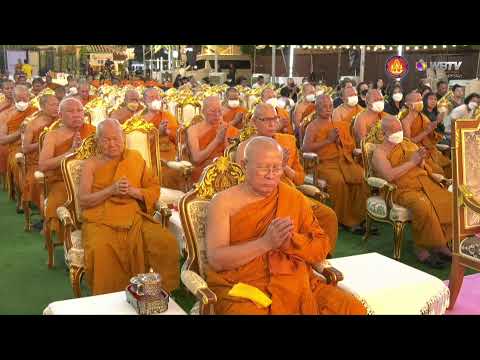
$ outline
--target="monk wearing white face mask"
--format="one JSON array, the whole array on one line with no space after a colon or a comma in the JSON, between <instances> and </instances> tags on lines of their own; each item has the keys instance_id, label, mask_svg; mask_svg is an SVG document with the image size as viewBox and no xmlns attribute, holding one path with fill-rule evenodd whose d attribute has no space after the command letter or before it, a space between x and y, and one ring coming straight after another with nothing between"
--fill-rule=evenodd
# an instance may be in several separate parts
<instances>
[{"instance_id":1,"label":"monk wearing white face mask","mask_svg":"<svg viewBox=\"0 0 480 360\"><path fill-rule=\"evenodd\" d=\"M358 97L357 92L355 88L351 86L341 89L341 96L343 104L334 109L332 116L332 121L343 121L350 125L351 123L358 114L364 110L358 103Z\"/></svg>"},{"instance_id":2,"label":"monk wearing white face mask","mask_svg":"<svg viewBox=\"0 0 480 360\"><path fill-rule=\"evenodd\" d=\"M367 93L366 100L367 109L363 111L355 118L354 123L354 136L358 147L362 139L365 138L373 126L379 121L380 121L385 114L384 111L384 99L379 90L373 89Z\"/></svg>"},{"instance_id":3,"label":"monk wearing white face mask","mask_svg":"<svg viewBox=\"0 0 480 360\"><path fill-rule=\"evenodd\" d=\"M406 105L408 108L408 114L401 120L404 133L404 136L408 138L413 142L428 149L428 155L426 159L426 164L431 167L433 172L441 174L447 178L451 178L451 161L447 158L436 148L436 144L442 139L442 135L435 132L441 117L437 121L431 122L426 115L422 112L423 108L423 102L420 93L415 91L408 94L406 98Z\"/></svg>"},{"instance_id":4,"label":"monk wearing white face mask","mask_svg":"<svg viewBox=\"0 0 480 360\"><path fill-rule=\"evenodd\" d=\"M237 128L243 128L245 116L248 111L245 107L241 106L240 97L239 91L236 88L232 87L226 91L225 100L222 106L223 120L233 126Z\"/></svg>"},{"instance_id":5,"label":"monk wearing white face mask","mask_svg":"<svg viewBox=\"0 0 480 360\"><path fill-rule=\"evenodd\" d=\"M143 107L140 103L140 97L139 93L135 90L127 90L125 94L124 102L120 108L114 111L110 114L110 118L116 119L122 124L128 120L143 109Z\"/></svg>"},{"instance_id":6,"label":"monk wearing white face mask","mask_svg":"<svg viewBox=\"0 0 480 360\"><path fill-rule=\"evenodd\" d=\"M451 253L447 246L447 242L451 237L452 211L452 193L448 192L446 188L447 183L441 175L433 172L426 162L428 155L428 150L423 147L419 148L416 144L404 137L401 124L395 116L387 115L382 119L382 129L385 134L383 144L376 147L372 159L372 164L376 175L395 184L397 188L394 194L393 202L409 209L412 215L412 231L416 249L417 258L423 263L435 268L443 268L451 259Z\"/></svg>"},{"instance_id":7,"label":"monk wearing white face mask","mask_svg":"<svg viewBox=\"0 0 480 360\"><path fill-rule=\"evenodd\" d=\"M309 83L305 83L302 88L302 98L301 102L297 103L294 113L295 127L299 128L304 118L309 115L315 111L315 104L314 104L316 96L315 93L315 87Z\"/></svg>"}]
</instances>

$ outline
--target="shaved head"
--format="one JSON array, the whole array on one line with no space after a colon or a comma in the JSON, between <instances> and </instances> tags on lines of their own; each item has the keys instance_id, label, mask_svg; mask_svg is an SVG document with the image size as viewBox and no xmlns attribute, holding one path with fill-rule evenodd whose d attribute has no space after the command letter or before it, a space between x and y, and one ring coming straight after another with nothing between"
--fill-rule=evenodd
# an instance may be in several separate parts
<instances>
[{"instance_id":1,"label":"shaved head","mask_svg":"<svg viewBox=\"0 0 480 360\"><path fill-rule=\"evenodd\" d=\"M302 88L302 93L305 95L312 93L315 93L315 87L313 85L309 84L304 84Z\"/></svg>"},{"instance_id":2,"label":"shaved head","mask_svg":"<svg viewBox=\"0 0 480 360\"><path fill-rule=\"evenodd\" d=\"M117 119L108 118L98 123L96 130L96 135L97 145L100 150L101 154L108 159L113 159L121 157L122 153L124 152L125 146L125 140L123 130L121 125Z\"/></svg>"},{"instance_id":3,"label":"shaved head","mask_svg":"<svg viewBox=\"0 0 480 360\"><path fill-rule=\"evenodd\" d=\"M216 126L219 122L223 120L223 117L221 101L219 97L214 95L215 96L210 96L204 99L203 103L203 107L202 111L207 122L208 123L214 126Z\"/></svg>"},{"instance_id":4,"label":"shaved head","mask_svg":"<svg viewBox=\"0 0 480 360\"><path fill-rule=\"evenodd\" d=\"M72 97L67 97L60 102L59 107L59 112L62 113L66 110L65 109L70 102L73 102L80 105L82 108L83 110L83 105L81 102L81 101L76 98Z\"/></svg>"},{"instance_id":5,"label":"shaved head","mask_svg":"<svg viewBox=\"0 0 480 360\"><path fill-rule=\"evenodd\" d=\"M117 119L112 118L108 118L98 123L96 129L96 136L97 140L102 138L102 137L104 133L104 129L116 131L123 134L123 131L121 125Z\"/></svg>"},{"instance_id":6,"label":"shaved head","mask_svg":"<svg viewBox=\"0 0 480 360\"><path fill-rule=\"evenodd\" d=\"M125 102L129 102L133 100L133 101L137 100L138 101L140 97L138 91L134 89L130 89L125 92Z\"/></svg>"},{"instance_id":7,"label":"shaved head","mask_svg":"<svg viewBox=\"0 0 480 360\"><path fill-rule=\"evenodd\" d=\"M261 93L261 97L262 101L267 101L268 99L276 97L275 91L270 88L265 88Z\"/></svg>"},{"instance_id":8,"label":"shaved head","mask_svg":"<svg viewBox=\"0 0 480 360\"><path fill-rule=\"evenodd\" d=\"M331 97L327 95L322 95L317 96L315 103L315 107L317 115L320 118L330 118L332 114L333 110L333 103Z\"/></svg>"},{"instance_id":9,"label":"shaved head","mask_svg":"<svg viewBox=\"0 0 480 360\"><path fill-rule=\"evenodd\" d=\"M245 147L244 159L248 162L254 162L266 152L271 151L277 152L283 159L283 151L281 147L276 140L272 138L263 136L256 136L249 140Z\"/></svg>"},{"instance_id":10,"label":"shaved head","mask_svg":"<svg viewBox=\"0 0 480 360\"><path fill-rule=\"evenodd\" d=\"M203 101L203 107L204 109L208 108L217 104L220 104L221 102L219 97L215 95L214 95L206 97Z\"/></svg>"},{"instance_id":11,"label":"shaved head","mask_svg":"<svg viewBox=\"0 0 480 360\"><path fill-rule=\"evenodd\" d=\"M253 116L256 118L261 118L265 117L265 114L272 114L270 113L276 114L276 112L274 108L269 104L264 103L260 103L255 106L255 107Z\"/></svg>"},{"instance_id":12,"label":"shaved head","mask_svg":"<svg viewBox=\"0 0 480 360\"><path fill-rule=\"evenodd\" d=\"M407 95L405 99L406 101L406 103L412 103L420 101L422 101L422 97L420 93L416 91L413 91L408 94Z\"/></svg>"},{"instance_id":13,"label":"shaved head","mask_svg":"<svg viewBox=\"0 0 480 360\"><path fill-rule=\"evenodd\" d=\"M401 123L396 116L390 115L385 115L382 119L381 126L385 137L388 137L389 135L402 130L402 125Z\"/></svg>"},{"instance_id":14,"label":"shaved head","mask_svg":"<svg viewBox=\"0 0 480 360\"><path fill-rule=\"evenodd\" d=\"M16 101L21 99L22 98L21 100L26 101L28 101L29 95L29 88L24 85L16 85L14 89L13 94L14 98ZM23 99L27 96L27 100Z\"/></svg>"},{"instance_id":15,"label":"shaved head","mask_svg":"<svg viewBox=\"0 0 480 360\"><path fill-rule=\"evenodd\" d=\"M264 103L259 103L255 108L253 118L252 116L252 121L259 135L270 137L273 137L278 130L279 126L279 121L276 110L270 104Z\"/></svg>"},{"instance_id":16,"label":"shaved head","mask_svg":"<svg viewBox=\"0 0 480 360\"><path fill-rule=\"evenodd\" d=\"M357 91L355 87L351 86L347 86L341 89L341 96L344 100L345 99L351 96L355 96L357 95Z\"/></svg>"},{"instance_id":17,"label":"shaved head","mask_svg":"<svg viewBox=\"0 0 480 360\"><path fill-rule=\"evenodd\" d=\"M378 89L372 89L367 92L366 99L367 104L371 104L374 102L383 100L383 97Z\"/></svg>"}]
</instances>

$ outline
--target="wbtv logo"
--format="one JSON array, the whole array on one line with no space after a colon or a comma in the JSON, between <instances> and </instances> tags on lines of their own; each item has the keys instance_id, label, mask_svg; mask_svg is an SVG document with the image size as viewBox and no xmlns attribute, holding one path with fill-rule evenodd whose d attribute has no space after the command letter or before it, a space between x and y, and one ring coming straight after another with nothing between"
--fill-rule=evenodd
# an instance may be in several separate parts
<instances>
[{"instance_id":1,"label":"wbtv logo","mask_svg":"<svg viewBox=\"0 0 480 360\"><path fill-rule=\"evenodd\" d=\"M453 61L449 62L430 62L430 68L434 70L438 70L451 71L453 70L458 71L462 65L462 61L457 62Z\"/></svg>"}]
</instances>

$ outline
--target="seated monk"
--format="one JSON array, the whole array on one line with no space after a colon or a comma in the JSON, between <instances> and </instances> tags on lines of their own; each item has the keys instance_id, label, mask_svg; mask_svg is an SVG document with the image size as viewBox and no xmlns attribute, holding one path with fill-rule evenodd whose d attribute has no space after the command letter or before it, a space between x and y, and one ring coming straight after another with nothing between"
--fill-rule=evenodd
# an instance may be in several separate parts
<instances>
[{"instance_id":1,"label":"seated monk","mask_svg":"<svg viewBox=\"0 0 480 360\"><path fill-rule=\"evenodd\" d=\"M442 139L442 135L434 131L443 118L444 115L440 113L436 121L432 122L423 112L423 103L421 94L415 91L410 93L406 97L406 105L408 108L408 113L401 121L405 137L420 146L425 147L428 151L428 155L425 161L429 165L433 172L443 175L448 178L452 177L451 160L446 157L437 149L436 144Z\"/></svg>"},{"instance_id":2,"label":"seated monk","mask_svg":"<svg viewBox=\"0 0 480 360\"><path fill-rule=\"evenodd\" d=\"M60 85L53 82L50 74L47 74L45 78L46 80L46 87L50 88L51 90L55 90L56 88L60 86Z\"/></svg>"},{"instance_id":3,"label":"seated monk","mask_svg":"<svg viewBox=\"0 0 480 360\"><path fill-rule=\"evenodd\" d=\"M356 88L352 86L348 86L341 89L341 98L343 102L341 105L334 109L332 116L332 121L344 121L351 127L352 123L357 115L364 110L358 103L358 97Z\"/></svg>"},{"instance_id":4,"label":"seated monk","mask_svg":"<svg viewBox=\"0 0 480 360\"><path fill-rule=\"evenodd\" d=\"M84 106L88 104L91 100L95 99L95 96L91 95L90 94L90 85L85 81L81 81L78 86L78 94L74 97L81 101L82 105Z\"/></svg>"},{"instance_id":5,"label":"seated monk","mask_svg":"<svg viewBox=\"0 0 480 360\"><path fill-rule=\"evenodd\" d=\"M43 89L44 89L44 83L42 79L40 78L35 78L32 82L31 94L32 98L38 96Z\"/></svg>"},{"instance_id":6,"label":"seated monk","mask_svg":"<svg viewBox=\"0 0 480 360\"><path fill-rule=\"evenodd\" d=\"M64 86L57 86L54 91L57 98L60 103L66 95L66 90Z\"/></svg>"},{"instance_id":7,"label":"seated monk","mask_svg":"<svg viewBox=\"0 0 480 360\"><path fill-rule=\"evenodd\" d=\"M158 90L154 88L145 89L143 96L143 101L147 108L147 112L143 114L143 118L145 121L153 123L159 131L160 153L161 159L165 161L175 160L177 152L177 136L178 123L176 117L168 111L162 111L162 99ZM161 173L162 177L161 181L161 185L166 188L181 190L184 189L184 180L179 172L162 165Z\"/></svg>"},{"instance_id":8,"label":"seated monk","mask_svg":"<svg viewBox=\"0 0 480 360\"><path fill-rule=\"evenodd\" d=\"M137 90L130 89L125 92L124 103L116 110L111 113L110 117L118 120L122 124L124 123L132 117L138 112L143 109L140 103L140 96Z\"/></svg>"},{"instance_id":9,"label":"seated monk","mask_svg":"<svg viewBox=\"0 0 480 360\"><path fill-rule=\"evenodd\" d=\"M63 159L70 154L74 153L81 144L84 139L95 132L95 127L91 125L84 123L84 115L83 106L80 101L75 98L71 97L63 100L59 106L59 114L62 124L62 126L47 133L44 139L43 145L39 155L39 170L45 173L48 190L45 212L45 225L48 226L59 235L61 241L63 241L60 230L60 225L56 211L59 206L63 206L67 199L66 189L60 167Z\"/></svg>"},{"instance_id":10,"label":"seated monk","mask_svg":"<svg viewBox=\"0 0 480 360\"><path fill-rule=\"evenodd\" d=\"M190 126L187 130L187 139L192 162L195 166L192 173L192 179L195 183L200 177L204 168L208 165L217 157L222 155L226 147L229 143L228 138L238 137L239 131L223 121L221 103L219 97L215 96L211 96L204 99L202 110L204 119L197 124Z\"/></svg>"},{"instance_id":11,"label":"seated monk","mask_svg":"<svg viewBox=\"0 0 480 360\"><path fill-rule=\"evenodd\" d=\"M53 95L44 95L39 98L40 111L36 117L27 124L22 141L22 151L25 155L26 174L23 186L22 195L24 201L33 202L40 210L43 206L43 189L36 181L33 174L38 170L39 148L39 137L44 128L49 126L58 118L59 100Z\"/></svg>"},{"instance_id":12,"label":"seated monk","mask_svg":"<svg viewBox=\"0 0 480 360\"><path fill-rule=\"evenodd\" d=\"M215 293L218 299L215 308L217 314L361 314L366 314L366 310L361 303L350 294L335 286L325 284L312 272L312 266L325 260L330 250L330 241L312 213L311 205L299 191L281 182L283 171L283 151L274 139L263 137L256 137L249 142L245 149L244 167L246 171L246 179L244 183L230 188L215 195L209 204L206 231L206 241L208 264L206 272L208 285ZM228 295L233 286L240 282L257 288L271 299L271 305L262 308L252 301L247 299Z\"/></svg>"},{"instance_id":13,"label":"seated monk","mask_svg":"<svg viewBox=\"0 0 480 360\"><path fill-rule=\"evenodd\" d=\"M223 119L226 123L239 129L243 128L244 124L245 117L248 111L244 106L240 106L240 94L238 90L234 87L230 87L226 92L225 97L225 101L222 107Z\"/></svg>"},{"instance_id":14,"label":"seated monk","mask_svg":"<svg viewBox=\"0 0 480 360\"><path fill-rule=\"evenodd\" d=\"M274 108L268 104L261 103L255 107L254 114L251 121L257 130L257 136L267 137L275 139L282 148L284 163L282 181L291 186L304 184L305 173L299 158L299 154L296 145L296 140L293 135L277 133L278 125L279 120ZM335 212L329 207L316 200L306 197L312 207L313 212L320 225L325 231L329 237L331 252L335 249L338 232L338 221ZM235 154L235 162L239 164L243 163L245 152L245 148L250 139L240 143Z\"/></svg>"},{"instance_id":15,"label":"seated monk","mask_svg":"<svg viewBox=\"0 0 480 360\"><path fill-rule=\"evenodd\" d=\"M29 103L30 97L29 89L23 85L18 85L14 87L13 96L15 103L15 108L8 112L0 124L0 145L8 145L7 166L7 176L10 176L14 183L18 185L21 189L22 184L19 184L19 170L15 156L17 152L21 151L21 125L26 118L38 110Z\"/></svg>"},{"instance_id":16,"label":"seated monk","mask_svg":"<svg viewBox=\"0 0 480 360\"><path fill-rule=\"evenodd\" d=\"M385 135L383 143L375 149L372 159L372 164L377 174L386 180L395 184L397 188L394 193L393 201L411 211L413 238L417 248L416 253L420 261L436 268L441 268L445 266L444 261L451 261L451 252L446 245L452 236L452 194L440 185L442 178L439 174L435 174L425 161L429 151L425 148L420 148L410 140L403 138L402 124L393 116L387 114L382 121L382 128Z\"/></svg>"},{"instance_id":17,"label":"seated monk","mask_svg":"<svg viewBox=\"0 0 480 360\"><path fill-rule=\"evenodd\" d=\"M314 101L315 103L316 94L315 87L308 83L303 85L302 90L302 100L299 102L297 104L294 111L295 128L300 129L300 126L305 117L309 115L315 111L315 106Z\"/></svg>"},{"instance_id":18,"label":"seated monk","mask_svg":"<svg viewBox=\"0 0 480 360\"><path fill-rule=\"evenodd\" d=\"M151 218L155 211L155 205L160 195L160 186L158 177L153 174L138 151L125 149L125 140L121 126L116 119L108 119L99 123L97 130L97 141L98 153L84 163L81 174L79 192L79 202L82 209L82 234L85 250L85 267L87 280L93 295L116 292L125 289L131 277L147 272L149 268L161 274L163 287L170 292L179 286L179 251L177 241L170 231Z\"/></svg>"},{"instance_id":19,"label":"seated monk","mask_svg":"<svg viewBox=\"0 0 480 360\"><path fill-rule=\"evenodd\" d=\"M270 88L265 88L261 94L261 101L272 106L273 106L279 118L278 127L277 132L282 133L293 135L294 133L289 114L287 111L277 105L277 97L275 91Z\"/></svg>"},{"instance_id":20,"label":"seated monk","mask_svg":"<svg viewBox=\"0 0 480 360\"><path fill-rule=\"evenodd\" d=\"M326 95L320 95L316 101L316 113L315 118L306 129L303 145L304 152L313 152L318 154L319 164L316 170L319 178L327 180L329 195L340 224L352 230L355 234L363 234L364 228L360 225L365 221L366 211L366 202L368 194L368 188L363 178L364 172L361 166L353 160L354 140L350 133L349 125L345 122L333 122L331 118L333 109L332 99Z\"/></svg>"},{"instance_id":21,"label":"seated monk","mask_svg":"<svg viewBox=\"0 0 480 360\"><path fill-rule=\"evenodd\" d=\"M5 100L0 104L0 124L6 121L6 120L10 115L11 112L15 111L15 103L13 97L14 82L11 80L5 80L2 84L2 91L5 96ZM0 174L5 176L7 167L8 147L7 145L0 145Z\"/></svg>"},{"instance_id":22,"label":"seated monk","mask_svg":"<svg viewBox=\"0 0 480 360\"><path fill-rule=\"evenodd\" d=\"M373 89L369 90L366 96L366 102L367 108L359 114L354 120L354 124L353 128L355 139L357 146L360 146L361 140L367 136L371 129L377 122L381 121L382 117L385 113L383 112L384 108L384 100L382 95L379 90Z\"/></svg>"}]
</instances>

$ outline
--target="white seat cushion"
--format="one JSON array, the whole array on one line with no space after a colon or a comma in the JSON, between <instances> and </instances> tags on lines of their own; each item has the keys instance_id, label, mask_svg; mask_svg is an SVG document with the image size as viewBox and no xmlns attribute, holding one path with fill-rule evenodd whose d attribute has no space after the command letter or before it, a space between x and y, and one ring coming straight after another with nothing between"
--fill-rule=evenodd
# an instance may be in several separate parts
<instances>
[{"instance_id":1,"label":"white seat cushion","mask_svg":"<svg viewBox=\"0 0 480 360\"><path fill-rule=\"evenodd\" d=\"M161 189L160 198L161 201L168 205L173 204L178 205L178 202L180 199L185 193L181 191L162 187Z\"/></svg>"},{"instance_id":2,"label":"white seat cushion","mask_svg":"<svg viewBox=\"0 0 480 360\"><path fill-rule=\"evenodd\" d=\"M325 180L321 179L317 179L317 186L322 190L326 188L327 184L327 183ZM313 175L310 174L305 176L304 181L305 184L314 185L313 180Z\"/></svg>"},{"instance_id":3,"label":"white seat cushion","mask_svg":"<svg viewBox=\"0 0 480 360\"><path fill-rule=\"evenodd\" d=\"M411 216L410 212L407 208L400 206L394 203L390 212L390 220L395 221L405 222L411 220Z\"/></svg>"},{"instance_id":4,"label":"white seat cushion","mask_svg":"<svg viewBox=\"0 0 480 360\"><path fill-rule=\"evenodd\" d=\"M387 206L385 200L380 196L372 196L367 199L367 211L372 215L378 218L382 218L383 219L387 217ZM393 221L399 221L404 222L410 220L410 213L408 209L393 203L393 206L389 215L389 219Z\"/></svg>"}]
</instances>

